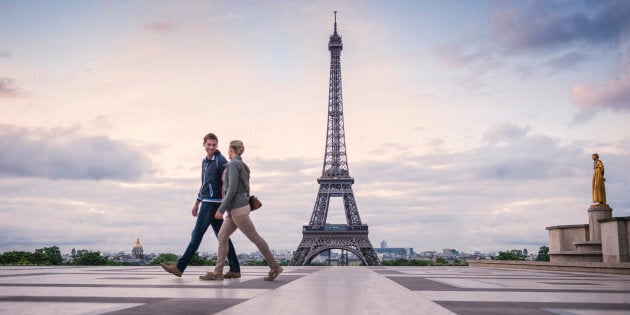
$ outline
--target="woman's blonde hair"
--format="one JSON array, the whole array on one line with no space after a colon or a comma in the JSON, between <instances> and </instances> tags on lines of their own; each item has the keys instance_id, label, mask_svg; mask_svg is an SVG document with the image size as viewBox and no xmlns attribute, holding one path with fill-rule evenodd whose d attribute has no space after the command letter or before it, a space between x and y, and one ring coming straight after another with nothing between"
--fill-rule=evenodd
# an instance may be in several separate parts
<instances>
[{"instance_id":1,"label":"woman's blonde hair","mask_svg":"<svg viewBox=\"0 0 630 315\"><path fill-rule=\"evenodd\" d=\"M232 140L231 142L230 140L229 148L233 150L236 155L242 155L242 154L244 151L244 145L242 141L238 140Z\"/></svg>"}]
</instances>

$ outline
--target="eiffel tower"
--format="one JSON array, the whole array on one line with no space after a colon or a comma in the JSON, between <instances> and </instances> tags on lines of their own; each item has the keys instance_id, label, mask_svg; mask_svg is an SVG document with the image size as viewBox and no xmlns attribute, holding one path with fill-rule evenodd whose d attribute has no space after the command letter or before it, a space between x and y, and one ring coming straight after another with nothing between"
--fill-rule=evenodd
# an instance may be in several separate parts
<instances>
[{"instance_id":1,"label":"eiffel tower","mask_svg":"<svg viewBox=\"0 0 630 315\"><path fill-rule=\"evenodd\" d=\"M331 55L327 128L326 147L322 175L317 181L320 185L312 215L308 225L303 226L303 238L289 265L307 265L316 257L323 252L333 249L345 250L354 254L366 265L371 266L379 265L378 258L368 238L368 224L362 224L352 189L354 178L350 177L346 152L343 109L340 56L343 47L341 36L337 33L336 10L335 12L334 33L330 36L328 47ZM333 197L342 197L347 224L326 224L330 200Z\"/></svg>"}]
</instances>

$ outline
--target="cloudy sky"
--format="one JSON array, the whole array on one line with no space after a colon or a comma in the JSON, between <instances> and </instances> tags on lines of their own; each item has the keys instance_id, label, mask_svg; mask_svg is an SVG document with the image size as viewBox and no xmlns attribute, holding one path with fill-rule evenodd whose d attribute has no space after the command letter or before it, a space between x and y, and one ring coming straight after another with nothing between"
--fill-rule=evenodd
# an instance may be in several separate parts
<instances>
[{"instance_id":1,"label":"cloudy sky","mask_svg":"<svg viewBox=\"0 0 630 315\"><path fill-rule=\"evenodd\" d=\"M295 250L301 239L301 226L308 223L314 205L325 145L329 65L328 36L332 33L333 11L338 10L339 33L343 36L342 69L347 150L354 191L362 220L369 225L373 246L386 239L390 247L413 247L417 251L453 248L463 251L492 251L528 248L531 252L548 243L546 226L588 223L587 210L591 202L592 152L599 153L606 167L608 201L615 216L630 216L630 14L630 1L65 1L0 1L0 251L27 250L56 245L66 252L73 248L129 252L139 234L146 252L184 252L195 219L190 214L198 189L203 135L215 131L225 154L230 139L242 139L246 147L244 158L252 169L252 192L260 197L265 207L251 215L259 231L274 249ZM333 198L328 223L344 223L341 201ZM239 253L256 250L240 232L233 238ZM216 239L209 234L199 251L216 252Z\"/></svg>"}]
</instances>

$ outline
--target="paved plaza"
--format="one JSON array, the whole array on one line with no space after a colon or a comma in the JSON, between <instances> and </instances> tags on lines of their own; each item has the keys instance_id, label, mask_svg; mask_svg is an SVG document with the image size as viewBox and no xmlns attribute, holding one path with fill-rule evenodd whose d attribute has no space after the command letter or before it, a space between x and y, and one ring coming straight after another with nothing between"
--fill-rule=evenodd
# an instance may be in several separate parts
<instances>
[{"instance_id":1,"label":"paved plaza","mask_svg":"<svg viewBox=\"0 0 630 315\"><path fill-rule=\"evenodd\" d=\"M202 281L197 278L212 267L189 267L181 279L166 273L158 266L124 267L10 267L0 267L0 314L295 314L581 314L630 314L630 275L621 275L463 267L284 267L285 271L273 283L261 280L267 271L267 267L243 267L242 278L222 281Z\"/></svg>"}]
</instances>

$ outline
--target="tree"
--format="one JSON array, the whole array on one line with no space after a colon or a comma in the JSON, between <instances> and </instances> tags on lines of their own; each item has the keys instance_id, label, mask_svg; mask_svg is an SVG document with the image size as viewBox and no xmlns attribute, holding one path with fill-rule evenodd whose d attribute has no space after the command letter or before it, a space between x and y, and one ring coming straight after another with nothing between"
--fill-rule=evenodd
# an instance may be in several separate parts
<instances>
[{"instance_id":1,"label":"tree","mask_svg":"<svg viewBox=\"0 0 630 315\"><path fill-rule=\"evenodd\" d=\"M405 259L398 259L394 260L384 260L380 263L384 266L401 266L408 265L408 261Z\"/></svg>"},{"instance_id":2,"label":"tree","mask_svg":"<svg viewBox=\"0 0 630 315\"><path fill-rule=\"evenodd\" d=\"M105 265L108 263L106 258L102 256L101 255L100 251L93 251L83 250L85 251L81 251L81 255L75 258L73 263L76 265Z\"/></svg>"},{"instance_id":3,"label":"tree","mask_svg":"<svg viewBox=\"0 0 630 315\"><path fill-rule=\"evenodd\" d=\"M198 254L198 252L195 252L189 264L189 265L194 266L210 266L215 264L212 261L205 259Z\"/></svg>"},{"instance_id":4,"label":"tree","mask_svg":"<svg viewBox=\"0 0 630 315\"><path fill-rule=\"evenodd\" d=\"M509 251L499 251L499 255L496 258L496 260L513 260L522 261L526 260L526 258L522 253L521 251L514 249L513 249Z\"/></svg>"},{"instance_id":5,"label":"tree","mask_svg":"<svg viewBox=\"0 0 630 315\"><path fill-rule=\"evenodd\" d=\"M30 259L32 254L30 252L22 251L12 251L10 252L6 252L0 255L0 263L4 265L28 265L32 264Z\"/></svg>"},{"instance_id":6,"label":"tree","mask_svg":"<svg viewBox=\"0 0 630 315\"><path fill-rule=\"evenodd\" d=\"M536 259L536 261L550 261L550 258L548 253L549 251L549 247L545 246L541 246L539 249L538 255Z\"/></svg>"},{"instance_id":7,"label":"tree","mask_svg":"<svg viewBox=\"0 0 630 315\"><path fill-rule=\"evenodd\" d=\"M51 265L59 265L63 263L63 259L59 248L60 247L54 246L50 247L45 247L42 249L46 254L48 257L49 261Z\"/></svg>"},{"instance_id":8,"label":"tree","mask_svg":"<svg viewBox=\"0 0 630 315\"><path fill-rule=\"evenodd\" d=\"M435 264L438 265L448 265L448 261L444 258L442 257L438 257L437 259L436 257Z\"/></svg>"},{"instance_id":9,"label":"tree","mask_svg":"<svg viewBox=\"0 0 630 315\"><path fill-rule=\"evenodd\" d=\"M36 251L32 254L31 255L30 260L32 264L39 265L50 265L50 261L48 256L44 251L43 249L36 249Z\"/></svg>"},{"instance_id":10,"label":"tree","mask_svg":"<svg viewBox=\"0 0 630 315\"><path fill-rule=\"evenodd\" d=\"M151 265L158 265L161 263L168 264L166 265L174 264L178 261L178 256L174 254L170 253L163 253L151 261Z\"/></svg>"}]
</instances>

